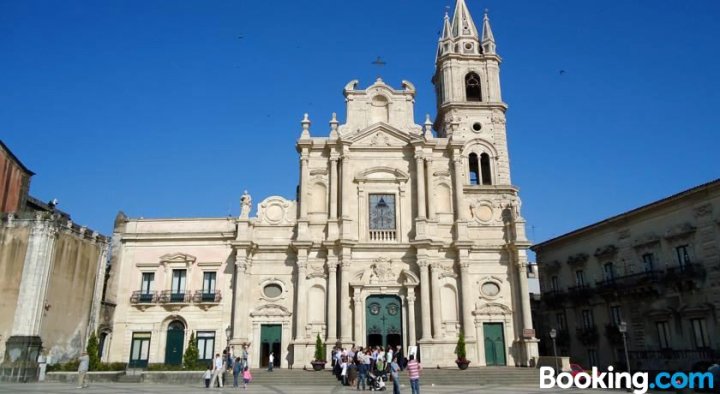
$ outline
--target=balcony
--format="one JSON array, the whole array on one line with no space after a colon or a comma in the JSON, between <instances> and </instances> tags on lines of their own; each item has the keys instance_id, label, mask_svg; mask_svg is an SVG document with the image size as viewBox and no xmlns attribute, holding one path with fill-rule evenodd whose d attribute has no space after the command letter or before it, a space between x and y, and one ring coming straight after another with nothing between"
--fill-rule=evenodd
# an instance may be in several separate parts
<instances>
[{"instance_id":1,"label":"balcony","mask_svg":"<svg viewBox=\"0 0 720 394\"><path fill-rule=\"evenodd\" d=\"M597 326L593 325L588 327L580 328L576 329L576 337L583 345L588 346L597 344L599 339L599 335L598 331Z\"/></svg>"},{"instance_id":2,"label":"balcony","mask_svg":"<svg viewBox=\"0 0 720 394\"><path fill-rule=\"evenodd\" d=\"M162 304L179 304L190 303L191 299L190 294L185 292L181 293L177 292L174 292L170 290L166 290L161 292L158 298L158 302Z\"/></svg>"},{"instance_id":3,"label":"balcony","mask_svg":"<svg viewBox=\"0 0 720 394\"><path fill-rule=\"evenodd\" d=\"M222 299L220 290L212 292L198 291L194 293L192 301L197 304L208 304L219 303Z\"/></svg>"},{"instance_id":4,"label":"balcony","mask_svg":"<svg viewBox=\"0 0 720 394\"><path fill-rule=\"evenodd\" d=\"M369 239L371 242L386 243L393 243L397 241L396 230L369 230Z\"/></svg>"},{"instance_id":5,"label":"balcony","mask_svg":"<svg viewBox=\"0 0 720 394\"><path fill-rule=\"evenodd\" d=\"M593 294L592 288L586 284L580 284L580 285L569 287L567 291L569 300L576 304L585 304L589 301Z\"/></svg>"},{"instance_id":6,"label":"balcony","mask_svg":"<svg viewBox=\"0 0 720 394\"><path fill-rule=\"evenodd\" d=\"M151 304L157 302L157 293L154 291L146 292L148 291L134 291L130 298L130 304Z\"/></svg>"},{"instance_id":7,"label":"balcony","mask_svg":"<svg viewBox=\"0 0 720 394\"><path fill-rule=\"evenodd\" d=\"M706 272L703 266L697 263L688 263L682 266L676 266L668 268L666 271L664 279L666 286L674 288L679 291L688 291L697 289L706 276Z\"/></svg>"},{"instance_id":8,"label":"balcony","mask_svg":"<svg viewBox=\"0 0 720 394\"><path fill-rule=\"evenodd\" d=\"M644 272L615 277L596 282L596 286L598 293L605 296L630 297L640 295L659 294L660 290L655 285L659 282L662 277L662 271L648 271Z\"/></svg>"},{"instance_id":9,"label":"balcony","mask_svg":"<svg viewBox=\"0 0 720 394\"><path fill-rule=\"evenodd\" d=\"M547 306L551 308L561 308L567 298L567 292L560 290L552 290L547 292L542 293L541 301L544 301Z\"/></svg>"}]
</instances>

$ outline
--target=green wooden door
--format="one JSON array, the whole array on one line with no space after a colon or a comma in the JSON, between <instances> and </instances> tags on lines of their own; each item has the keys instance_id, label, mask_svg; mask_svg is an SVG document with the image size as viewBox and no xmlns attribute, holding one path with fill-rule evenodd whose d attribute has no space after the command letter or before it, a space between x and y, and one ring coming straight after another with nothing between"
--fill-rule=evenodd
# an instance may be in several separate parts
<instances>
[{"instance_id":1,"label":"green wooden door","mask_svg":"<svg viewBox=\"0 0 720 394\"><path fill-rule=\"evenodd\" d=\"M366 346L382 346L386 348L389 346L402 346L402 316L401 301L398 296L384 295L372 295L367 298L365 303L366 307Z\"/></svg>"},{"instance_id":2,"label":"green wooden door","mask_svg":"<svg viewBox=\"0 0 720 394\"><path fill-rule=\"evenodd\" d=\"M281 325L261 325L260 354L260 367L267 367L268 365L270 351L274 353L274 366L280 367L280 362L282 327Z\"/></svg>"},{"instance_id":3,"label":"green wooden door","mask_svg":"<svg viewBox=\"0 0 720 394\"><path fill-rule=\"evenodd\" d=\"M486 366L502 366L506 365L505 354L505 346L503 330L503 323L484 323L483 325Z\"/></svg>"},{"instance_id":4,"label":"green wooden door","mask_svg":"<svg viewBox=\"0 0 720 394\"><path fill-rule=\"evenodd\" d=\"M172 365L178 365L182 364L184 337L184 325L181 323L176 321L171 323L168 328L167 335L166 345L165 364Z\"/></svg>"}]
</instances>

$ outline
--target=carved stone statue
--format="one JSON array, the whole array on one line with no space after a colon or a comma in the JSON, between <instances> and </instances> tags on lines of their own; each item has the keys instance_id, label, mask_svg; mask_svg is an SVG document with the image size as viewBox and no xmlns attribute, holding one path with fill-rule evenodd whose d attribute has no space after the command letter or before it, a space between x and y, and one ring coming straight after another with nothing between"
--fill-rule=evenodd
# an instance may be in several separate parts
<instances>
[{"instance_id":1,"label":"carved stone statue","mask_svg":"<svg viewBox=\"0 0 720 394\"><path fill-rule=\"evenodd\" d=\"M240 200L241 204L241 208L240 217L241 219L245 219L249 218L249 215L252 208L252 199L250 195L248 193L246 189Z\"/></svg>"},{"instance_id":2,"label":"carved stone statue","mask_svg":"<svg viewBox=\"0 0 720 394\"><path fill-rule=\"evenodd\" d=\"M397 275L395 271L392 266L392 261L381 257L375 260L375 263L371 267L369 282L373 284L378 283L384 283L391 282L396 279Z\"/></svg>"}]
</instances>

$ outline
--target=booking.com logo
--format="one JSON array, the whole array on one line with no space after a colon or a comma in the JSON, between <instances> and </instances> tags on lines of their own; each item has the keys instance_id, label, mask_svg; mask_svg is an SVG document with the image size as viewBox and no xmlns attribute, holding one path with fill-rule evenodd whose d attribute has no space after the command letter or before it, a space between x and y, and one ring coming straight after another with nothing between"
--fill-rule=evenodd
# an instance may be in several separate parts
<instances>
[{"instance_id":1,"label":"booking.com logo","mask_svg":"<svg viewBox=\"0 0 720 394\"><path fill-rule=\"evenodd\" d=\"M714 389L713 375L709 372L693 372L689 373L681 372L659 372L652 382L647 372L636 372L631 374L627 372L613 372L613 366L608 367L607 372L600 372L597 367L592 367L591 372L579 372L574 375L569 372L559 372L556 377L554 368L543 365L540 369L540 389L555 388L567 389L572 387L582 389L630 389L636 394L643 394L652 389Z\"/></svg>"}]
</instances>

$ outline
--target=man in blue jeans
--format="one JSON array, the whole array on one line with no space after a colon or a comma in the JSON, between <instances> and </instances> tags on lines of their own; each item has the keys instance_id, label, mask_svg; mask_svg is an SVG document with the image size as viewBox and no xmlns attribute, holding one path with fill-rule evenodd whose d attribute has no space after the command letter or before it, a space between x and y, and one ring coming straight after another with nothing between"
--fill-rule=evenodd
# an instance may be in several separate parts
<instances>
[{"instance_id":1,"label":"man in blue jeans","mask_svg":"<svg viewBox=\"0 0 720 394\"><path fill-rule=\"evenodd\" d=\"M422 366L415 359L415 355L410 355L408 364L406 368L410 379L410 383L412 392L412 394L419 394L419 385L420 371L422 370Z\"/></svg>"},{"instance_id":2,"label":"man in blue jeans","mask_svg":"<svg viewBox=\"0 0 720 394\"><path fill-rule=\"evenodd\" d=\"M367 355L362 351L362 347L357 353L358 369L358 379L356 387L358 391L360 388L361 383L362 385L362 391L366 390L366 385L367 375L369 363L366 363L367 359Z\"/></svg>"}]
</instances>

